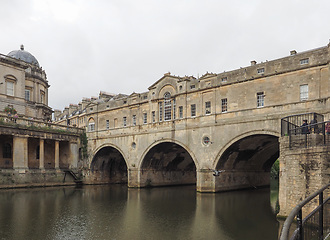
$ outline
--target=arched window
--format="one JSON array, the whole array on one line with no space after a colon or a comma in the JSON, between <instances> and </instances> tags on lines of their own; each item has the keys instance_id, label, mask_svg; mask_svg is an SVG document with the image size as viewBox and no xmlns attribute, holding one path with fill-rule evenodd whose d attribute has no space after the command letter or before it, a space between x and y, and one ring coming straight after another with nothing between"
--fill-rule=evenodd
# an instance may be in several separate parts
<instances>
[{"instance_id":1,"label":"arched window","mask_svg":"<svg viewBox=\"0 0 330 240\"><path fill-rule=\"evenodd\" d=\"M3 146L3 158L12 158L12 148L10 144L9 143L5 143Z\"/></svg>"},{"instance_id":2,"label":"arched window","mask_svg":"<svg viewBox=\"0 0 330 240\"><path fill-rule=\"evenodd\" d=\"M167 91L164 95L164 120L166 121L171 120L172 116L172 107L171 94L168 92Z\"/></svg>"},{"instance_id":3,"label":"arched window","mask_svg":"<svg viewBox=\"0 0 330 240\"><path fill-rule=\"evenodd\" d=\"M93 118L90 118L88 122L88 131L90 132L95 131L95 122Z\"/></svg>"}]
</instances>

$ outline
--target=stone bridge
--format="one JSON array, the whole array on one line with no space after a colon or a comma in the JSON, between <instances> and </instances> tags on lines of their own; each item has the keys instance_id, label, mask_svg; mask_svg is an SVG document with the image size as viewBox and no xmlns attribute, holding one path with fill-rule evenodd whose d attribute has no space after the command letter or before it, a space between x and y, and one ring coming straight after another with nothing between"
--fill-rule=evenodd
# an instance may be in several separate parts
<instances>
[{"instance_id":1,"label":"stone bridge","mask_svg":"<svg viewBox=\"0 0 330 240\"><path fill-rule=\"evenodd\" d=\"M297 54L294 50L289 57L258 64L253 61L249 67L219 74L207 74L197 79L193 77L179 77L166 74L148 89L146 93L131 95L123 98L99 99L90 103L86 108L86 112L82 116L87 120L90 158L87 163L86 181L91 183L96 182L127 183L131 187L162 186L166 185L195 184L198 192L213 192L269 185L271 167L281 154L279 150L281 118L289 115L313 112L329 117L329 46ZM215 177L213 170L225 170Z\"/></svg>"}]
</instances>

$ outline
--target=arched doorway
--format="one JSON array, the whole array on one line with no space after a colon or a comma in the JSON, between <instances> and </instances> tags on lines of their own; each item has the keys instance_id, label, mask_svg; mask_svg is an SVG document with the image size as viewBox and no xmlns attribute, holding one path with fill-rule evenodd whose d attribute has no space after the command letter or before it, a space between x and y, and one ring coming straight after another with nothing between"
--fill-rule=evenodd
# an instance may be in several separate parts
<instances>
[{"instance_id":1,"label":"arched doorway","mask_svg":"<svg viewBox=\"0 0 330 240\"><path fill-rule=\"evenodd\" d=\"M279 156L279 144L278 137L268 134L255 134L240 139L231 144L221 155L216 166L216 170L224 170L216 180L216 191L240 189L254 187L265 186L269 186L270 182L270 172L272 166Z\"/></svg>"},{"instance_id":2,"label":"arched doorway","mask_svg":"<svg viewBox=\"0 0 330 240\"><path fill-rule=\"evenodd\" d=\"M102 148L97 152L93 158L91 165L91 171L94 177L94 181L102 183L128 183L127 170L127 166L124 158L122 154L118 150L113 147L108 146Z\"/></svg>"},{"instance_id":3,"label":"arched doorway","mask_svg":"<svg viewBox=\"0 0 330 240\"><path fill-rule=\"evenodd\" d=\"M141 167L140 186L156 186L177 185L196 184L196 167L194 162L191 156L186 149L176 143L170 142L163 142L154 146L148 151L143 160Z\"/></svg>"}]
</instances>

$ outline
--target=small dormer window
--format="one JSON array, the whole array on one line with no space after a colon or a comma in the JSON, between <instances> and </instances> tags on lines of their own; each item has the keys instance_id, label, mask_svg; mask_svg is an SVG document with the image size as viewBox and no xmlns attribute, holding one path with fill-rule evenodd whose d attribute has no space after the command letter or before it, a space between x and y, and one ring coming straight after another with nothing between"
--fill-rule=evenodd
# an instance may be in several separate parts
<instances>
[{"instance_id":1,"label":"small dormer window","mask_svg":"<svg viewBox=\"0 0 330 240\"><path fill-rule=\"evenodd\" d=\"M195 85L191 85L190 88L191 89L195 89Z\"/></svg>"},{"instance_id":2,"label":"small dormer window","mask_svg":"<svg viewBox=\"0 0 330 240\"><path fill-rule=\"evenodd\" d=\"M182 85L180 85L179 88L179 90L182 90Z\"/></svg>"},{"instance_id":3,"label":"small dormer window","mask_svg":"<svg viewBox=\"0 0 330 240\"><path fill-rule=\"evenodd\" d=\"M264 74L265 70L264 68L259 68L258 70L257 68L257 73L260 74Z\"/></svg>"},{"instance_id":4,"label":"small dormer window","mask_svg":"<svg viewBox=\"0 0 330 240\"><path fill-rule=\"evenodd\" d=\"M221 82L227 82L227 77L222 77L221 80Z\"/></svg>"},{"instance_id":5,"label":"small dormer window","mask_svg":"<svg viewBox=\"0 0 330 240\"><path fill-rule=\"evenodd\" d=\"M90 111L93 111L93 108L90 108Z\"/></svg>"},{"instance_id":6,"label":"small dormer window","mask_svg":"<svg viewBox=\"0 0 330 240\"><path fill-rule=\"evenodd\" d=\"M126 104L127 102L127 100L125 100L124 99L123 104Z\"/></svg>"},{"instance_id":7,"label":"small dormer window","mask_svg":"<svg viewBox=\"0 0 330 240\"><path fill-rule=\"evenodd\" d=\"M309 62L309 58L304 58L306 59L301 59L300 62L301 65L308 64Z\"/></svg>"}]
</instances>

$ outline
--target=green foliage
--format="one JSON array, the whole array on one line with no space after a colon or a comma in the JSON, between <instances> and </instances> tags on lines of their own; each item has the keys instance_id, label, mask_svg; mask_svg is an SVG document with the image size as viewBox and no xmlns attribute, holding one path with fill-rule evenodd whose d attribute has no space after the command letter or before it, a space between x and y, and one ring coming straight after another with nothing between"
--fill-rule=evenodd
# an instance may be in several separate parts
<instances>
[{"instance_id":1,"label":"green foliage","mask_svg":"<svg viewBox=\"0 0 330 240\"><path fill-rule=\"evenodd\" d=\"M271 179L278 179L279 177L279 169L280 171L279 166L279 159L277 159L274 163L271 169L270 175Z\"/></svg>"},{"instance_id":2,"label":"green foliage","mask_svg":"<svg viewBox=\"0 0 330 240\"><path fill-rule=\"evenodd\" d=\"M80 137L81 149L81 153L82 159L87 159L88 157L88 147L87 149L88 141L87 136L85 132L81 134Z\"/></svg>"},{"instance_id":3,"label":"green foliage","mask_svg":"<svg viewBox=\"0 0 330 240\"><path fill-rule=\"evenodd\" d=\"M16 114L17 112L13 107L7 106L6 108L5 106L4 112L8 114Z\"/></svg>"}]
</instances>

